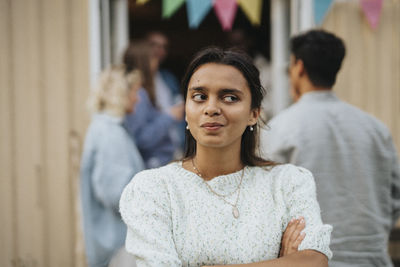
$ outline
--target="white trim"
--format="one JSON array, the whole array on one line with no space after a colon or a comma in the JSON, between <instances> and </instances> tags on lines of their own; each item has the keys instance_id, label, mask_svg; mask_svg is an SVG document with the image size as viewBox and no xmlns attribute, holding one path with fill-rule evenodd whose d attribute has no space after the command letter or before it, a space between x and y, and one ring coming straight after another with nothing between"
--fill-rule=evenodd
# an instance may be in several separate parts
<instances>
[{"instance_id":1,"label":"white trim","mask_svg":"<svg viewBox=\"0 0 400 267\"><path fill-rule=\"evenodd\" d=\"M289 60L289 49L288 45L289 41L289 20L290 16L289 7L289 0L271 0L271 51L272 73L271 85L272 91L273 114L275 115L288 106L290 102L289 91L289 82L286 70Z\"/></svg>"},{"instance_id":2,"label":"white trim","mask_svg":"<svg viewBox=\"0 0 400 267\"><path fill-rule=\"evenodd\" d=\"M291 33L292 35L309 30L315 26L314 17L314 0L291 0Z\"/></svg>"},{"instance_id":3,"label":"white trim","mask_svg":"<svg viewBox=\"0 0 400 267\"><path fill-rule=\"evenodd\" d=\"M113 25L112 30L112 63L121 63L123 53L127 46L129 42L129 30L128 5L127 0L113 0L112 3L113 7L112 24Z\"/></svg>"},{"instance_id":4,"label":"white trim","mask_svg":"<svg viewBox=\"0 0 400 267\"><path fill-rule=\"evenodd\" d=\"M315 27L314 10L314 1L316 0L299 0L297 1L301 2L300 7L300 26L299 31L302 32L310 29L314 27Z\"/></svg>"},{"instance_id":5,"label":"white trim","mask_svg":"<svg viewBox=\"0 0 400 267\"><path fill-rule=\"evenodd\" d=\"M89 62L90 84L92 85L94 84L101 70L101 36L100 13L100 4L99 0L89 0Z\"/></svg>"},{"instance_id":6,"label":"white trim","mask_svg":"<svg viewBox=\"0 0 400 267\"><path fill-rule=\"evenodd\" d=\"M110 0L101 0L101 29L102 59L102 67L103 69L107 67L111 64L111 31L110 4Z\"/></svg>"}]
</instances>

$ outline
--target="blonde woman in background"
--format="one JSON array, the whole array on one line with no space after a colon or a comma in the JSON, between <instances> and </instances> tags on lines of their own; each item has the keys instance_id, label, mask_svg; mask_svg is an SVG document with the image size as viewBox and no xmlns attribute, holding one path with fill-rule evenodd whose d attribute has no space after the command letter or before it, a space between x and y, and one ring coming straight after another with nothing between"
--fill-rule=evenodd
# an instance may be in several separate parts
<instances>
[{"instance_id":1,"label":"blonde woman in background","mask_svg":"<svg viewBox=\"0 0 400 267\"><path fill-rule=\"evenodd\" d=\"M124 244L126 233L126 227L120 218L118 204L122 190L135 174L145 168L142 159L134 142L122 125L123 119L125 115L132 112L138 99L137 93L142 83L141 73L137 69L126 74L124 66L115 66L106 70L101 74L97 87L92 91L89 101L89 105L93 115L86 137L81 165L81 195L86 253L89 267L102 267L108 266L111 259L118 252L118 259L124 258L124 252L118 251ZM131 265L135 266L133 259L124 259ZM120 262L117 266L125 266Z\"/></svg>"}]
</instances>

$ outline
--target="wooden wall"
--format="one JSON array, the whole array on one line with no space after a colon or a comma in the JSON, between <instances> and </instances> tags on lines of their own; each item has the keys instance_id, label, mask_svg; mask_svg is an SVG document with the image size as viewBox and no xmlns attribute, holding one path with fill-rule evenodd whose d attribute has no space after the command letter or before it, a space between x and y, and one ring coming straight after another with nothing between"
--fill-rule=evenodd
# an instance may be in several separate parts
<instances>
[{"instance_id":1,"label":"wooden wall","mask_svg":"<svg viewBox=\"0 0 400 267\"><path fill-rule=\"evenodd\" d=\"M82 247L77 212L77 188L79 161L82 140L88 122L85 107L89 84L88 21L88 1L76 0L0 0L0 123L1 127L0 136L0 266L51 266L66 267L82 265Z\"/></svg>"},{"instance_id":2,"label":"wooden wall","mask_svg":"<svg viewBox=\"0 0 400 267\"><path fill-rule=\"evenodd\" d=\"M400 152L400 0L384 0L380 22L376 30L371 29L360 7L359 0L350 0L348 1L336 1L328 14L322 28L335 32L339 36L343 38L346 44L347 54L334 89L342 99L361 108L377 117L387 125L391 131L397 147L397 151Z\"/></svg>"}]
</instances>

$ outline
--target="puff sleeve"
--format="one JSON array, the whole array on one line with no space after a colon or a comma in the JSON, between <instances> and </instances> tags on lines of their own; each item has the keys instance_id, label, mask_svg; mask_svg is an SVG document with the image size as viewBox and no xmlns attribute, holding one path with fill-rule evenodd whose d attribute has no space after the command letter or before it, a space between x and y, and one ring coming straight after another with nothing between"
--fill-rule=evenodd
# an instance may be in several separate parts
<instances>
[{"instance_id":1,"label":"puff sleeve","mask_svg":"<svg viewBox=\"0 0 400 267\"><path fill-rule=\"evenodd\" d=\"M167 187L161 178L158 169L154 169L141 172L135 176L131 182L123 191L120 202L120 212L127 227L126 250L136 257L136 263L138 267L151 266L164 266L168 267L177 266L183 266L178 256L172 234L172 226L170 200Z\"/></svg>"},{"instance_id":2,"label":"puff sleeve","mask_svg":"<svg viewBox=\"0 0 400 267\"><path fill-rule=\"evenodd\" d=\"M288 168L287 172L283 172L282 183L282 190L285 200L288 216L286 219L286 226L291 218L296 218L303 216L305 219L306 226L304 230L306 236L299 246L299 250L303 250L310 249L318 251L326 255L330 260L332 256L332 253L329 247L332 228L332 225L323 224L320 213L320 208L317 199L315 182L312 174L307 169L288 164L287 163Z\"/></svg>"}]
</instances>

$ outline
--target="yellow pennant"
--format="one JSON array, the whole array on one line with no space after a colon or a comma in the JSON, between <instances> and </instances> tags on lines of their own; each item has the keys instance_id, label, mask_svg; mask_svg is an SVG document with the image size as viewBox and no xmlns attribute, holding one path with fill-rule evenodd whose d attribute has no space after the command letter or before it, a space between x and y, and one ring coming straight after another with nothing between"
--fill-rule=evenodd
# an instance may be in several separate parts
<instances>
[{"instance_id":1,"label":"yellow pennant","mask_svg":"<svg viewBox=\"0 0 400 267\"><path fill-rule=\"evenodd\" d=\"M136 0L136 2L138 5L142 5L148 2L150 0Z\"/></svg>"},{"instance_id":2,"label":"yellow pennant","mask_svg":"<svg viewBox=\"0 0 400 267\"><path fill-rule=\"evenodd\" d=\"M260 25L261 20L262 6L262 0L237 0L237 2L248 18L253 25Z\"/></svg>"}]
</instances>

